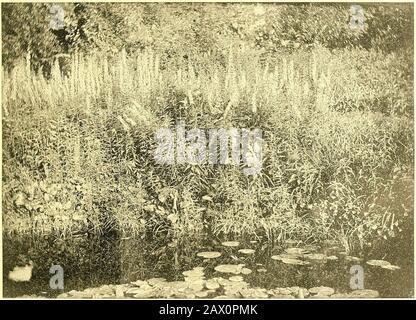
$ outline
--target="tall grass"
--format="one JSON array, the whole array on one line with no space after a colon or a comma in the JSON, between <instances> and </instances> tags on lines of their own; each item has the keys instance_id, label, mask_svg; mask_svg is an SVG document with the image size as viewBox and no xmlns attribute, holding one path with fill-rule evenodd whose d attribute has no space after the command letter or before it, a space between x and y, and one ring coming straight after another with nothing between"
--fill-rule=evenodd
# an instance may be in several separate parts
<instances>
[{"instance_id":1,"label":"tall grass","mask_svg":"<svg viewBox=\"0 0 416 320\"><path fill-rule=\"evenodd\" d=\"M43 233L72 234L77 231L103 232L113 230L155 237L182 237L192 233L206 232L219 236L259 236L280 240L291 238L307 241L338 239L349 250L358 244L363 246L375 236L387 237L399 232L404 218L393 193L388 203L380 203L381 194L389 193L395 183L412 175L413 149L413 114L411 57L409 53L384 55L371 51L329 51L324 48L266 57L252 49L231 47L219 60L208 55L192 56L180 61L161 60L157 52L147 51L127 56L123 50L117 57L75 54L65 60L64 67L56 61L49 78L33 73L29 59L22 60L10 73L3 71L3 231L10 233ZM159 128L174 125L181 117L191 127L209 128L218 127L262 128L264 138L264 162L261 175L249 178L236 166L160 166L153 161L153 133ZM409 211L413 209L410 197L403 205Z\"/></svg>"}]
</instances>

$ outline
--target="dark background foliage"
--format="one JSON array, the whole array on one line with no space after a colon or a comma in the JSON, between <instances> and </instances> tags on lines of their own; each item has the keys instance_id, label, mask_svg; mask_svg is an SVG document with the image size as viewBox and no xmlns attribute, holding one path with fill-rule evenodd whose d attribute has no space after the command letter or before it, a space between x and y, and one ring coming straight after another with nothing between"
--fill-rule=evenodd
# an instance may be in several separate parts
<instances>
[{"instance_id":1,"label":"dark background foliage","mask_svg":"<svg viewBox=\"0 0 416 320\"><path fill-rule=\"evenodd\" d=\"M163 52L166 58L183 57L193 53L220 53L228 48L230 43L237 42L261 49L266 53L319 45L332 49L350 47L375 48L388 52L394 49L411 46L413 37L413 6L404 4L400 5L363 5L366 26L364 31L351 30L348 23L351 19L350 4L304 4L296 5L274 4L202 4L116 3L93 4L87 3L77 3L61 4L65 14L64 28L60 30L51 30L48 23L52 17L50 10L51 4L33 3L22 3L18 4L4 3L2 7L3 52L2 57L4 66L11 67L16 59L30 51L31 59L34 67L47 64L57 53L70 53L77 50L88 52L95 51L113 53L124 48L128 52L150 48Z\"/></svg>"}]
</instances>

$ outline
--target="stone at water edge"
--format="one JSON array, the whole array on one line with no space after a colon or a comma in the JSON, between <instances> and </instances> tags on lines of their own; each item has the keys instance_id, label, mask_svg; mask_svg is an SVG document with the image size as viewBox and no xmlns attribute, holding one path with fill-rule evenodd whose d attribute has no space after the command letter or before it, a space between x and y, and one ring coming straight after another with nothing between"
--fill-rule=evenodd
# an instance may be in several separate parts
<instances>
[{"instance_id":1,"label":"stone at water edge","mask_svg":"<svg viewBox=\"0 0 416 320\"><path fill-rule=\"evenodd\" d=\"M20 266L15 266L13 270L9 272L8 277L11 280L15 282L29 282L32 276L33 264L31 260L28 265L22 267Z\"/></svg>"}]
</instances>

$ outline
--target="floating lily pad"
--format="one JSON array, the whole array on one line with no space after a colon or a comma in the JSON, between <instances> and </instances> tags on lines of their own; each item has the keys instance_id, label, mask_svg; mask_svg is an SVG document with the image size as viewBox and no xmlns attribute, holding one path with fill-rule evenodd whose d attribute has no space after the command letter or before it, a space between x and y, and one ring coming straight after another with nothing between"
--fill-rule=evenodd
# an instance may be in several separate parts
<instances>
[{"instance_id":1,"label":"floating lily pad","mask_svg":"<svg viewBox=\"0 0 416 320\"><path fill-rule=\"evenodd\" d=\"M147 281L139 280L131 282L130 282L132 285L140 287L141 286L146 284L147 286Z\"/></svg>"},{"instance_id":2,"label":"floating lily pad","mask_svg":"<svg viewBox=\"0 0 416 320\"><path fill-rule=\"evenodd\" d=\"M325 254L315 253L311 253L309 254L305 254L304 257L311 260L315 260L322 261L327 259L327 256Z\"/></svg>"},{"instance_id":3,"label":"floating lily pad","mask_svg":"<svg viewBox=\"0 0 416 320\"><path fill-rule=\"evenodd\" d=\"M212 280L207 280L205 283L205 287L210 290L215 290L219 288L220 288L220 284L216 281L211 279Z\"/></svg>"},{"instance_id":4,"label":"floating lily pad","mask_svg":"<svg viewBox=\"0 0 416 320\"><path fill-rule=\"evenodd\" d=\"M221 243L223 244L221 245L228 247L235 247L239 246L239 242L237 241L226 241Z\"/></svg>"},{"instance_id":5,"label":"floating lily pad","mask_svg":"<svg viewBox=\"0 0 416 320\"><path fill-rule=\"evenodd\" d=\"M300 255L295 254L291 254L281 253L283 254L275 255L271 256L271 259L276 260L280 260L280 261L285 258L286 259L296 259L302 256Z\"/></svg>"},{"instance_id":6,"label":"floating lily pad","mask_svg":"<svg viewBox=\"0 0 416 320\"><path fill-rule=\"evenodd\" d=\"M290 258L282 258L281 261L282 262L286 264L297 265L308 265L309 263L310 262L299 260L300 259Z\"/></svg>"},{"instance_id":7,"label":"floating lily pad","mask_svg":"<svg viewBox=\"0 0 416 320\"><path fill-rule=\"evenodd\" d=\"M330 260L338 260L338 257L334 255L330 255L332 256L328 256L327 259Z\"/></svg>"},{"instance_id":8,"label":"floating lily pad","mask_svg":"<svg viewBox=\"0 0 416 320\"><path fill-rule=\"evenodd\" d=\"M205 290L204 291L200 291L195 293L195 296L200 298L204 298L208 296L209 292Z\"/></svg>"},{"instance_id":9,"label":"floating lily pad","mask_svg":"<svg viewBox=\"0 0 416 320\"><path fill-rule=\"evenodd\" d=\"M253 249L241 249L237 251L240 253L249 255L254 253L256 251Z\"/></svg>"},{"instance_id":10,"label":"floating lily pad","mask_svg":"<svg viewBox=\"0 0 416 320\"><path fill-rule=\"evenodd\" d=\"M286 244L293 245L299 243L300 241L293 240L291 239L287 239L289 240L285 240L284 243Z\"/></svg>"},{"instance_id":11,"label":"floating lily pad","mask_svg":"<svg viewBox=\"0 0 416 320\"><path fill-rule=\"evenodd\" d=\"M347 255L346 257L345 255L345 259L348 261L353 262L360 262L364 259L353 256L351 256Z\"/></svg>"},{"instance_id":12,"label":"floating lily pad","mask_svg":"<svg viewBox=\"0 0 416 320\"><path fill-rule=\"evenodd\" d=\"M219 265L214 268L217 272L226 273L240 274L242 270L244 265L239 264L241 265L223 264L225 265Z\"/></svg>"},{"instance_id":13,"label":"floating lily pad","mask_svg":"<svg viewBox=\"0 0 416 320\"><path fill-rule=\"evenodd\" d=\"M309 251L309 250L302 248L288 248L284 251L286 251L286 253L291 254L302 255L310 252Z\"/></svg>"},{"instance_id":14,"label":"floating lily pad","mask_svg":"<svg viewBox=\"0 0 416 320\"><path fill-rule=\"evenodd\" d=\"M229 277L229 280L235 282L239 282L244 281L243 277L241 276L233 276Z\"/></svg>"},{"instance_id":15,"label":"floating lily pad","mask_svg":"<svg viewBox=\"0 0 416 320\"><path fill-rule=\"evenodd\" d=\"M318 247L315 245L306 245L302 247L304 248L302 249L310 251L314 251L318 250Z\"/></svg>"},{"instance_id":16,"label":"floating lily pad","mask_svg":"<svg viewBox=\"0 0 416 320\"><path fill-rule=\"evenodd\" d=\"M375 290L361 289L363 290L355 290L349 293L348 296L348 297L353 298L375 298L379 297L379 292Z\"/></svg>"},{"instance_id":17,"label":"floating lily pad","mask_svg":"<svg viewBox=\"0 0 416 320\"><path fill-rule=\"evenodd\" d=\"M146 289L148 290L143 290L134 295L134 298L143 299L151 298L155 296L156 292L156 290L154 289Z\"/></svg>"},{"instance_id":18,"label":"floating lily pad","mask_svg":"<svg viewBox=\"0 0 416 320\"><path fill-rule=\"evenodd\" d=\"M333 288L322 286L318 287L314 287L309 289L308 291L313 294L321 296L329 296L335 293L335 291Z\"/></svg>"},{"instance_id":19,"label":"floating lily pad","mask_svg":"<svg viewBox=\"0 0 416 320\"><path fill-rule=\"evenodd\" d=\"M158 284L162 282L166 282L167 280L164 278L153 278L151 279L150 279L146 282L149 282L147 283L153 286Z\"/></svg>"},{"instance_id":20,"label":"floating lily pad","mask_svg":"<svg viewBox=\"0 0 416 320\"><path fill-rule=\"evenodd\" d=\"M389 270L394 270L392 271L396 270L400 270L400 267L398 266L393 265L389 265L387 266L381 266L381 268Z\"/></svg>"},{"instance_id":21,"label":"floating lily pad","mask_svg":"<svg viewBox=\"0 0 416 320\"><path fill-rule=\"evenodd\" d=\"M204 281L189 281L188 284L188 289L194 292L202 291L204 288Z\"/></svg>"},{"instance_id":22,"label":"floating lily pad","mask_svg":"<svg viewBox=\"0 0 416 320\"><path fill-rule=\"evenodd\" d=\"M268 294L265 289L255 288L246 288L248 289L243 289L238 292L245 298L268 298Z\"/></svg>"},{"instance_id":23,"label":"floating lily pad","mask_svg":"<svg viewBox=\"0 0 416 320\"><path fill-rule=\"evenodd\" d=\"M375 266L384 267L382 266L387 266L391 265L390 262L383 260L370 260L366 262L368 265Z\"/></svg>"},{"instance_id":24,"label":"floating lily pad","mask_svg":"<svg viewBox=\"0 0 416 320\"><path fill-rule=\"evenodd\" d=\"M219 252L213 251L211 252L203 252L197 253L197 256L200 257L207 259L211 259L220 257L221 255L221 253Z\"/></svg>"},{"instance_id":25,"label":"floating lily pad","mask_svg":"<svg viewBox=\"0 0 416 320\"><path fill-rule=\"evenodd\" d=\"M241 271L242 274L247 275L253 273L251 272L253 271L248 268L242 268Z\"/></svg>"},{"instance_id":26,"label":"floating lily pad","mask_svg":"<svg viewBox=\"0 0 416 320\"><path fill-rule=\"evenodd\" d=\"M182 274L186 277L203 277L204 275L203 268L202 270L199 268L194 268L194 269L187 271L182 272Z\"/></svg>"}]
</instances>

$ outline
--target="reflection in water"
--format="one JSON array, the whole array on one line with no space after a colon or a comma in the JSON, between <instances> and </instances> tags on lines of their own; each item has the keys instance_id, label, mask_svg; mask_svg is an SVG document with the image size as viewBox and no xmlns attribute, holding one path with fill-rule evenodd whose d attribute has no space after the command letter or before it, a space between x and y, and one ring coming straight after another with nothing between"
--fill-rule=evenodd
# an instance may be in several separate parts
<instances>
[{"instance_id":1,"label":"reflection in water","mask_svg":"<svg viewBox=\"0 0 416 320\"><path fill-rule=\"evenodd\" d=\"M177 241L162 245L137 238L122 238L115 234L102 237L93 237L89 235L67 239L47 238L36 238L4 239L4 295L10 297L28 294L55 296L61 292L49 289L49 267L60 264L64 270L65 292L108 284L118 284L157 277L163 277L169 281L183 280L182 271L191 269L197 266L204 266L207 279L220 275L213 269L220 264L243 264L254 272L244 276L245 281L254 286L269 289L280 287L302 286L307 288L319 286L333 287L338 293L350 291L350 267L358 262L348 260L335 248L320 247L316 250L329 256L335 253L340 259L313 262L308 265L289 265L269 258L273 255L282 253L283 247L268 245L261 242L256 243L242 242L239 247L225 247L218 243L210 243L207 239L199 240ZM388 244L389 252L377 252L375 248L359 255L364 258L364 262L359 263L365 270L364 285L366 289L379 290L381 297L412 297L413 279L413 271L412 250L394 250L395 244ZM25 260L33 261L33 276L30 282L13 282L8 279L8 272L18 265L22 265ZM367 265L365 261L371 258L376 259L383 258L401 267L401 271L393 271ZM223 254L219 257L208 259L197 257L197 253L203 251L217 251ZM248 248L256 250L253 254L244 254L237 251L242 248ZM403 249L403 245L397 245Z\"/></svg>"}]
</instances>

